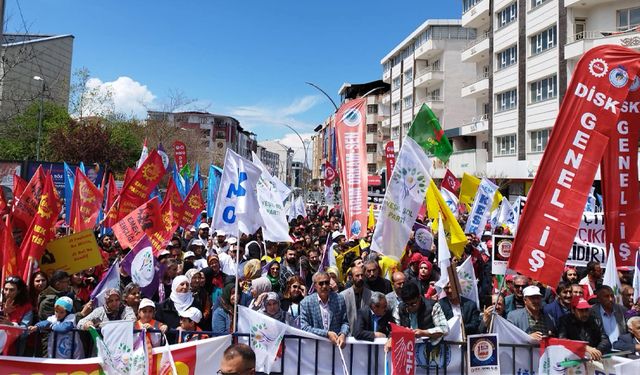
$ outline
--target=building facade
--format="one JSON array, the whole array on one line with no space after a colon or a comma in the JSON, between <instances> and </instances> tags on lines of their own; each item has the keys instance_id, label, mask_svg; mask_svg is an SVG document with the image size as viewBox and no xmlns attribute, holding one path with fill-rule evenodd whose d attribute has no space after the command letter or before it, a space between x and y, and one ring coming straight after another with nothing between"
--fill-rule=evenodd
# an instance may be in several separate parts
<instances>
[{"instance_id":1,"label":"building facade","mask_svg":"<svg viewBox=\"0 0 640 375\"><path fill-rule=\"evenodd\" d=\"M475 123L462 129L463 134L477 136L477 149L487 148L486 176L493 178L510 180L509 194L523 194L527 192L536 173L574 67L582 55L592 47L605 44L613 44L636 48L640 48L640 3L634 0L463 0L462 26L477 29L478 38L470 43L462 54L462 61L475 64L476 72L489 72L485 79L464 87L461 93L464 98L474 99L476 109L485 111L477 113Z\"/></svg>"},{"instance_id":2,"label":"building facade","mask_svg":"<svg viewBox=\"0 0 640 375\"><path fill-rule=\"evenodd\" d=\"M265 166L272 176L280 176L280 156L278 153L270 151L258 142L257 149L256 153L260 159L260 160Z\"/></svg>"},{"instance_id":3,"label":"building facade","mask_svg":"<svg viewBox=\"0 0 640 375\"><path fill-rule=\"evenodd\" d=\"M265 141L260 141L258 146L269 152L277 155L278 164L277 169L278 173L273 174L277 177L289 187L293 187L292 168L294 150L291 148L286 146L275 140L267 140Z\"/></svg>"},{"instance_id":4,"label":"building facade","mask_svg":"<svg viewBox=\"0 0 640 375\"><path fill-rule=\"evenodd\" d=\"M74 35L41 35L19 34L3 34L0 64L0 120L5 120L21 112L34 102L38 102L42 96L43 100L52 102L66 109L69 103L69 95Z\"/></svg>"}]
</instances>

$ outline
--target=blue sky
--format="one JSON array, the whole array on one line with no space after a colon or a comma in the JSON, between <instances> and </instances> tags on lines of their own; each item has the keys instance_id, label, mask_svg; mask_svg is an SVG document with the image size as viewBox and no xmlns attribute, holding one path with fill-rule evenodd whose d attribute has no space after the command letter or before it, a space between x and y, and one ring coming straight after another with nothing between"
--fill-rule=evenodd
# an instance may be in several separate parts
<instances>
[{"instance_id":1,"label":"blue sky","mask_svg":"<svg viewBox=\"0 0 640 375\"><path fill-rule=\"evenodd\" d=\"M294 1L290 0L252 1L189 1L147 0L143 1L105 0L101 1L65 0L6 0L7 33L27 30L32 33L75 35L72 69L87 67L95 79L92 84L111 87L116 92L118 109L128 113L144 113L140 101L153 108L162 109L171 90L180 90L189 98L198 99L191 108L235 116L261 139L292 138L288 129L275 123L287 122L303 133L312 133L312 129L333 111L332 105L304 81L314 82L338 101L337 91L343 82L359 83L381 78L380 59L425 20L431 18L461 18L461 0L427 1Z\"/></svg>"}]
</instances>

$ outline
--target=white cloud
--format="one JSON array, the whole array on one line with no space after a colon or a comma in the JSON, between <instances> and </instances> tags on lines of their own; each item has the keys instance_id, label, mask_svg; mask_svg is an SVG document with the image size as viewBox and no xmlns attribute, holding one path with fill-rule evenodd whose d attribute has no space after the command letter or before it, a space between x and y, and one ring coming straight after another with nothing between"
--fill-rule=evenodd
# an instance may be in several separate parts
<instances>
[{"instance_id":1,"label":"white cloud","mask_svg":"<svg viewBox=\"0 0 640 375\"><path fill-rule=\"evenodd\" d=\"M294 99L291 103L284 106L278 106L252 105L232 107L227 110L228 114L238 119L244 127L255 131L259 126L270 125L276 125L280 126L287 124L297 129L310 129L316 125L297 120L291 116L302 114L307 112L323 99L317 94Z\"/></svg>"},{"instance_id":2,"label":"white cloud","mask_svg":"<svg viewBox=\"0 0 640 375\"><path fill-rule=\"evenodd\" d=\"M126 76L122 76L113 81L104 82L98 78L92 78L87 81L86 86L89 91L97 92L101 95L111 97L111 103L102 103L96 108L88 108L88 112L106 112L113 111L137 118L145 118L147 109L151 107L156 97L146 86Z\"/></svg>"}]
</instances>

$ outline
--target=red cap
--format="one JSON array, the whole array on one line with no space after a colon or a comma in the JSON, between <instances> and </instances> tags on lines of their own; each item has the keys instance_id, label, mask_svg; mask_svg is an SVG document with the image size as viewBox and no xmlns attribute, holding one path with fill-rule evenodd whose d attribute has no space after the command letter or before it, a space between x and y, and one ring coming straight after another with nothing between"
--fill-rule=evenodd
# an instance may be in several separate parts
<instances>
[{"instance_id":1,"label":"red cap","mask_svg":"<svg viewBox=\"0 0 640 375\"><path fill-rule=\"evenodd\" d=\"M409 263L410 264L417 263L422 261L423 260L423 256L418 252L415 253L414 252L410 258Z\"/></svg>"},{"instance_id":2,"label":"red cap","mask_svg":"<svg viewBox=\"0 0 640 375\"><path fill-rule=\"evenodd\" d=\"M505 276L505 281L513 281L515 276L516 275L510 274L509 274Z\"/></svg>"},{"instance_id":3,"label":"red cap","mask_svg":"<svg viewBox=\"0 0 640 375\"><path fill-rule=\"evenodd\" d=\"M574 296L572 299L572 306L577 309L587 309L591 308L591 306L587 300L582 297L578 296Z\"/></svg>"}]
</instances>

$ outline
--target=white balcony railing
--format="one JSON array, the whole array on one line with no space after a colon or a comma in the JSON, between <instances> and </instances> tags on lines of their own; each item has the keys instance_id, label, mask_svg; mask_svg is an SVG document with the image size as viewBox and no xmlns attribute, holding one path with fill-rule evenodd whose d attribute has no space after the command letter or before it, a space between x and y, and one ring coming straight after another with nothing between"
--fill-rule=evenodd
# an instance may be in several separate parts
<instances>
[{"instance_id":1,"label":"white balcony railing","mask_svg":"<svg viewBox=\"0 0 640 375\"><path fill-rule=\"evenodd\" d=\"M441 73L442 71L442 69L438 66L429 66L431 67L421 68L423 69L418 69L416 73L416 78L418 78L428 73Z\"/></svg>"},{"instance_id":2,"label":"white balcony railing","mask_svg":"<svg viewBox=\"0 0 640 375\"><path fill-rule=\"evenodd\" d=\"M488 31L477 38L468 42L463 49L464 50L471 48L476 45L480 43L488 38L490 33Z\"/></svg>"}]
</instances>

